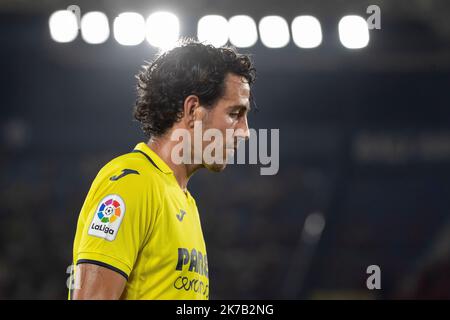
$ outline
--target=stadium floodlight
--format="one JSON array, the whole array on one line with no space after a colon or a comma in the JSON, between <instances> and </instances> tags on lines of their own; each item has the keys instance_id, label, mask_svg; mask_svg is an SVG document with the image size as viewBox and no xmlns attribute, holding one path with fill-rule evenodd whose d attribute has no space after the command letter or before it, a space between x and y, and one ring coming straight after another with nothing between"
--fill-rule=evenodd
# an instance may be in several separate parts
<instances>
[{"instance_id":1,"label":"stadium floodlight","mask_svg":"<svg viewBox=\"0 0 450 320\"><path fill-rule=\"evenodd\" d=\"M230 18L229 21L230 34L229 37L231 44L237 47L244 48L250 47L254 45L257 41L258 37L257 33L257 29L255 21L251 17L244 15L238 15Z\"/></svg>"},{"instance_id":2,"label":"stadium floodlight","mask_svg":"<svg viewBox=\"0 0 450 320\"><path fill-rule=\"evenodd\" d=\"M105 42L108 38L110 34L109 22L107 16L103 12L95 11L84 14L81 20L81 31L82 37L84 41L90 44L99 44Z\"/></svg>"},{"instance_id":3,"label":"stadium floodlight","mask_svg":"<svg viewBox=\"0 0 450 320\"><path fill-rule=\"evenodd\" d=\"M156 12L152 14L147 18L146 29L146 38L150 45L157 47L163 50L167 50L171 48L175 45L179 38L180 26L177 16L172 13L168 12L164 12Z\"/></svg>"},{"instance_id":4,"label":"stadium floodlight","mask_svg":"<svg viewBox=\"0 0 450 320\"><path fill-rule=\"evenodd\" d=\"M313 48L317 47L321 44L322 40L322 34L321 25L317 18L310 16L299 16L294 19L291 26L292 32L292 37L294 42L298 47L303 48Z\"/></svg>"},{"instance_id":5,"label":"stadium floodlight","mask_svg":"<svg viewBox=\"0 0 450 320\"><path fill-rule=\"evenodd\" d=\"M74 13L68 10L60 10L55 12L50 16L49 21L49 26L51 38L56 42L65 43L73 41L77 37L78 33L78 26L77 19Z\"/></svg>"},{"instance_id":6,"label":"stadium floodlight","mask_svg":"<svg viewBox=\"0 0 450 320\"><path fill-rule=\"evenodd\" d=\"M145 20L143 16L138 13L132 12L123 12L116 17L114 21L113 26L114 37L119 44L126 46L131 46L138 45L144 41L145 37Z\"/></svg>"},{"instance_id":7,"label":"stadium floodlight","mask_svg":"<svg viewBox=\"0 0 450 320\"><path fill-rule=\"evenodd\" d=\"M343 17L340 21L338 27L340 40L343 46L349 49L358 49L363 48L367 46L369 42L369 33L368 26L366 21L363 17L354 15L349 15Z\"/></svg>"},{"instance_id":8,"label":"stadium floodlight","mask_svg":"<svg viewBox=\"0 0 450 320\"><path fill-rule=\"evenodd\" d=\"M199 41L218 47L225 45L227 43L229 35L229 27L228 22L225 17L218 15L208 15L203 17L198 21L197 32L197 37Z\"/></svg>"},{"instance_id":9,"label":"stadium floodlight","mask_svg":"<svg viewBox=\"0 0 450 320\"><path fill-rule=\"evenodd\" d=\"M288 22L283 18L279 16L265 16L259 23L259 29L261 40L264 45L269 48L280 48L286 46L289 42L290 38Z\"/></svg>"}]
</instances>

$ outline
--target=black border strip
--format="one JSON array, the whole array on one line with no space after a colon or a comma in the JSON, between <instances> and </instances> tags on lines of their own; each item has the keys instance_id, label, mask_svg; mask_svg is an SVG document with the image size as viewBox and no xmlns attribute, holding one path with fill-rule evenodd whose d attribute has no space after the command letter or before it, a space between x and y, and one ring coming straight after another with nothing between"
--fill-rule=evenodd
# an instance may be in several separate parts
<instances>
[{"instance_id":1,"label":"black border strip","mask_svg":"<svg viewBox=\"0 0 450 320\"><path fill-rule=\"evenodd\" d=\"M146 153L140 150L133 149L135 150L131 151L133 153L140 153L144 155L151 163L154 166L160 171L163 172L155 163Z\"/></svg>"},{"instance_id":2,"label":"black border strip","mask_svg":"<svg viewBox=\"0 0 450 320\"><path fill-rule=\"evenodd\" d=\"M123 271L115 267L103 262L95 260L85 259L81 259L77 261L77 265L87 263L96 265L107 268L118 273L124 277L128 282L128 275Z\"/></svg>"}]
</instances>

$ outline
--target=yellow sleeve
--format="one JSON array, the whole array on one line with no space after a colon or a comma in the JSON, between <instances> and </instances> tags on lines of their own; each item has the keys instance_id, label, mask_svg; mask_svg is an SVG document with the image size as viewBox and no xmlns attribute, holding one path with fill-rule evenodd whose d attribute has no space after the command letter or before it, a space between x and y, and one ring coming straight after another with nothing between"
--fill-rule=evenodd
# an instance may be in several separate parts
<instances>
[{"instance_id":1,"label":"yellow sleeve","mask_svg":"<svg viewBox=\"0 0 450 320\"><path fill-rule=\"evenodd\" d=\"M107 267L121 274L126 278L130 275L139 252L142 246L146 241L154 221L157 209L153 200L151 182L139 173L129 174L113 182L109 177L102 178L97 184L95 181L81 211L77 231L78 244L74 248L74 258L76 264L85 263L90 263Z\"/></svg>"}]
</instances>

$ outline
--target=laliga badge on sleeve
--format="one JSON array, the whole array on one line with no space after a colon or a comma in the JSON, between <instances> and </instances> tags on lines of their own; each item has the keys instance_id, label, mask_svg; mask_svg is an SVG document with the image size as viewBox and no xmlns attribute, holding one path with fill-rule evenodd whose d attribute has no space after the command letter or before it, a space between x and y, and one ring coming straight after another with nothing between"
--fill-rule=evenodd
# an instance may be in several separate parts
<instances>
[{"instance_id":1,"label":"laliga badge on sleeve","mask_svg":"<svg viewBox=\"0 0 450 320\"><path fill-rule=\"evenodd\" d=\"M123 199L119 195L113 194L105 197L100 201L95 213L92 221L88 229L88 234L94 236L102 238L109 241L113 241L115 239L125 213L125 205Z\"/></svg>"}]
</instances>

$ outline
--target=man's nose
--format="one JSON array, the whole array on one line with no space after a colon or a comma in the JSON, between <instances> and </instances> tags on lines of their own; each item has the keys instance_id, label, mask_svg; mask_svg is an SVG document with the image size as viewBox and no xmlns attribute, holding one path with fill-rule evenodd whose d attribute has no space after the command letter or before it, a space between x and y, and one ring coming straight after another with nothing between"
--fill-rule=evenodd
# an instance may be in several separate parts
<instances>
[{"instance_id":1,"label":"man's nose","mask_svg":"<svg viewBox=\"0 0 450 320\"><path fill-rule=\"evenodd\" d=\"M239 125L236 136L241 139L246 140L248 140L250 136L250 135L247 118L246 116L242 118L239 124Z\"/></svg>"}]
</instances>

